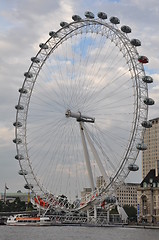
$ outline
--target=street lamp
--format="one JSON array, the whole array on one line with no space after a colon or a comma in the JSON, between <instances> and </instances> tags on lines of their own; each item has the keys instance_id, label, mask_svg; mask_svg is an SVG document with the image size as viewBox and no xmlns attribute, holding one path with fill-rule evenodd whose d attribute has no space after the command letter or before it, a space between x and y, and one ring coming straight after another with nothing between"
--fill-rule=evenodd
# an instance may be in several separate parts
<instances>
[{"instance_id":1,"label":"street lamp","mask_svg":"<svg viewBox=\"0 0 159 240\"><path fill-rule=\"evenodd\" d=\"M151 177L149 180L150 185L151 195L150 203L151 205L150 209L151 213L150 211L151 215L151 223L154 223L154 219L153 214L154 210L153 212L153 180Z\"/></svg>"},{"instance_id":2,"label":"street lamp","mask_svg":"<svg viewBox=\"0 0 159 240\"><path fill-rule=\"evenodd\" d=\"M5 182L4 195L4 202L6 205L6 192L9 188L7 186Z\"/></svg>"}]
</instances>

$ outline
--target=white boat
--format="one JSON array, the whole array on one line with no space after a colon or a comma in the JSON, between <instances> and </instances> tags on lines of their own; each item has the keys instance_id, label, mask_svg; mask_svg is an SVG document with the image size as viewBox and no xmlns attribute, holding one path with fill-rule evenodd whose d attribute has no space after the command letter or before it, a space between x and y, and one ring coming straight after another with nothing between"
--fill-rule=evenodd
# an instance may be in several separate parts
<instances>
[{"instance_id":1,"label":"white boat","mask_svg":"<svg viewBox=\"0 0 159 240\"><path fill-rule=\"evenodd\" d=\"M41 216L35 216L35 217L28 215L20 214L16 214L18 215L9 216L7 220L6 225L13 226L49 226L51 225L51 221L49 217Z\"/></svg>"}]
</instances>

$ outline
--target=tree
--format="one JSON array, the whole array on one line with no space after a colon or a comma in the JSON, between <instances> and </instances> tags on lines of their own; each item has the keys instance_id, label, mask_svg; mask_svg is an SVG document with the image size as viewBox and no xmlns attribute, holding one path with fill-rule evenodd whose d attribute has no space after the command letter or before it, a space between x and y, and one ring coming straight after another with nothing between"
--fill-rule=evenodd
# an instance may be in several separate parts
<instances>
[{"instance_id":1,"label":"tree","mask_svg":"<svg viewBox=\"0 0 159 240\"><path fill-rule=\"evenodd\" d=\"M14 212L15 211L25 211L26 210L26 206L24 201L21 201L19 197L18 197L14 200L13 205Z\"/></svg>"},{"instance_id":2,"label":"tree","mask_svg":"<svg viewBox=\"0 0 159 240\"><path fill-rule=\"evenodd\" d=\"M0 212L2 212L4 207L4 205L3 201L0 200Z\"/></svg>"},{"instance_id":3,"label":"tree","mask_svg":"<svg viewBox=\"0 0 159 240\"><path fill-rule=\"evenodd\" d=\"M137 221L137 210L134 206L124 205L123 207L128 216L128 219L131 221Z\"/></svg>"},{"instance_id":4,"label":"tree","mask_svg":"<svg viewBox=\"0 0 159 240\"><path fill-rule=\"evenodd\" d=\"M118 214L117 206L115 206L115 207L111 209L110 214Z\"/></svg>"},{"instance_id":5,"label":"tree","mask_svg":"<svg viewBox=\"0 0 159 240\"><path fill-rule=\"evenodd\" d=\"M8 199L5 204L3 201L0 201L0 212L15 212L26 211L26 205L25 201L21 201L19 197L17 197L14 201L10 202ZM29 210L33 210L31 202L28 207L29 207Z\"/></svg>"},{"instance_id":6,"label":"tree","mask_svg":"<svg viewBox=\"0 0 159 240\"><path fill-rule=\"evenodd\" d=\"M27 211L31 211L35 209L34 208L31 202L28 202L27 207Z\"/></svg>"}]
</instances>

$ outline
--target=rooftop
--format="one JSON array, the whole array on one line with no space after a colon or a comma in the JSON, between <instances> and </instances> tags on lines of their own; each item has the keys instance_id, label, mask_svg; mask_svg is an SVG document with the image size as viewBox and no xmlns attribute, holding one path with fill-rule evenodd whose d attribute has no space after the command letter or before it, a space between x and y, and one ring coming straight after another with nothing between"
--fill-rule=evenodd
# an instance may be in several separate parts
<instances>
[{"instance_id":1,"label":"rooftop","mask_svg":"<svg viewBox=\"0 0 159 240\"><path fill-rule=\"evenodd\" d=\"M143 180L140 185L142 187L143 187L143 183L146 182L148 185L150 183L150 179L153 179L153 183L159 183L159 176L156 176L155 171L155 169L151 169L144 179Z\"/></svg>"},{"instance_id":2,"label":"rooftop","mask_svg":"<svg viewBox=\"0 0 159 240\"><path fill-rule=\"evenodd\" d=\"M159 117L156 118L148 120L152 122L153 121L159 120Z\"/></svg>"}]
</instances>

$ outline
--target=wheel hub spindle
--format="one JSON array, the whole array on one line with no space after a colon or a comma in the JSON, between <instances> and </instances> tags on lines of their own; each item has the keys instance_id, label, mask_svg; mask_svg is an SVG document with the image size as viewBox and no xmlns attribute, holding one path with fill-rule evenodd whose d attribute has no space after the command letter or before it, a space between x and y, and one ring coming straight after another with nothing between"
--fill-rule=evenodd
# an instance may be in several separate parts
<instances>
[{"instance_id":1,"label":"wheel hub spindle","mask_svg":"<svg viewBox=\"0 0 159 240\"><path fill-rule=\"evenodd\" d=\"M81 114L81 112L76 112L78 113L71 112L71 110L67 110L65 114L65 115L68 119L68 117L77 118L75 119L79 122L87 122L94 123L95 122L95 118L87 116Z\"/></svg>"}]
</instances>

